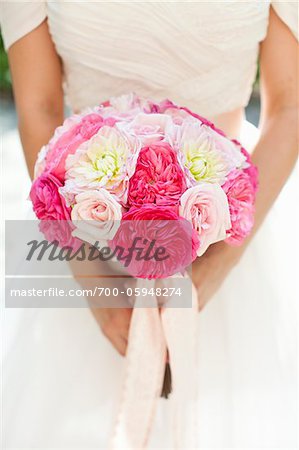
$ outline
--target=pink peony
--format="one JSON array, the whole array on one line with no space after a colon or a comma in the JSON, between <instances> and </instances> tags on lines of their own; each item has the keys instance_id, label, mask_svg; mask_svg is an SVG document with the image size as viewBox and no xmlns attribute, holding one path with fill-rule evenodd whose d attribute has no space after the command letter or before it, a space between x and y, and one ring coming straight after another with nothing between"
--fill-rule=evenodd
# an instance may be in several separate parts
<instances>
[{"instance_id":1,"label":"pink peony","mask_svg":"<svg viewBox=\"0 0 299 450\"><path fill-rule=\"evenodd\" d=\"M60 195L58 190L63 184L51 173L45 173L38 178L32 184L29 196L32 202L34 211L37 217L42 220L70 220L70 208L67 207L64 200Z\"/></svg>"},{"instance_id":2,"label":"pink peony","mask_svg":"<svg viewBox=\"0 0 299 450\"><path fill-rule=\"evenodd\" d=\"M200 245L196 255L200 256L206 251L209 245L226 238L226 232L231 226L228 201L224 192L218 184L205 183L201 183L185 191L180 200L180 215L190 221L199 238Z\"/></svg>"},{"instance_id":3,"label":"pink peony","mask_svg":"<svg viewBox=\"0 0 299 450\"><path fill-rule=\"evenodd\" d=\"M135 221L144 220L148 221L153 220L177 220L179 216L178 215L178 206L176 205L166 207L164 206L160 206L153 204L145 204L140 207L132 207L130 210L123 214L122 219L123 221L128 220L134 220Z\"/></svg>"},{"instance_id":4,"label":"pink peony","mask_svg":"<svg viewBox=\"0 0 299 450\"><path fill-rule=\"evenodd\" d=\"M178 203L179 199L186 188L186 183L184 174L181 167L178 163L175 151L166 143L159 143L142 149L138 158L135 173L131 178L129 184L128 203L131 205L141 205L147 203L154 203L158 205L174 205Z\"/></svg>"},{"instance_id":5,"label":"pink peony","mask_svg":"<svg viewBox=\"0 0 299 450\"><path fill-rule=\"evenodd\" d=\"M122 258L119 260L125 265L125 257L134 244L139 248L143 248L144 254L152 242L152 248L150 252L151 258L146 259L142 258L143 254L136 250L130 262L126 267L128 271L132 276L151 279L156 278L164 278L175 274L184 272L196 257L196 253L199 245L198 237L192 229L191 224L183 218L179 217L177 207L165 207L149 204L138 208L134 207L124 214L121 224L114 238L110 244L113 249L123 249Z\"/></svg>"},{"instance_id":6,"label":"pink peony","mask_svg":"<svg viewBox=\"0 0 299 450\"><path fill-rule=\"evenodd\" d=\"M234 245L240 245L249 234L254 224L254 205L256 194L256 189L255 182L252 182L250 175L243 170L235 170L230 173L226 182L222 187L227 196L228 200L232 226L228 232L227 242Z\"/></svg>"}]
</instances>

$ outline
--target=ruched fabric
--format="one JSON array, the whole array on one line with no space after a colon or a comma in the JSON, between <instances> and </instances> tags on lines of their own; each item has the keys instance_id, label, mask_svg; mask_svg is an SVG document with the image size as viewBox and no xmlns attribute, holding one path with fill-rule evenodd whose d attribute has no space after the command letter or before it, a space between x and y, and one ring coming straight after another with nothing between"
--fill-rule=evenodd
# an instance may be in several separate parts
<instances>
[{"instance_id":1,"label":"ruched fabric","mask_svg":"<svg viewBox=\"0 0 299 450\"><path fill-rule=\"evenodd\" d=\"M47 15L51 35L64 64L65 90L68 103L73 110L78 111L111 97L134 91L139 94L157 99L167 97L178 103L189 107L210 118L247 105L256 72L259 44L266 36L271 1L243 1L237 0L201 2L175 2L171 1L155 2L126 1L116 2L50 1L18 2L7 0L1 3L1 22L6 48L39 25ZM296 36L298 34L298 2L280 0L272 3L275 10Z\"/></svg>"}]
</instances>

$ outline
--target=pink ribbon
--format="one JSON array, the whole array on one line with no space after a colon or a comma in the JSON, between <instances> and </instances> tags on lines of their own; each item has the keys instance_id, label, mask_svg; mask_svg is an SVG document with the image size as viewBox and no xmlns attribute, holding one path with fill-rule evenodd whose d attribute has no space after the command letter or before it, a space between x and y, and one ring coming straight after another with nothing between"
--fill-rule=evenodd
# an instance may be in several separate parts
<instances>
[{"instance_id":1,"label":"pink ribbon","mask_svg":"<svg viewBox=\"0 0 299 450\"><path fill-rule=\"evenodd\" d=\"M144 298L137 297L132 315L126 361L126 367L120 403L115 423L112 432L109 449L145 449L148 442L158 401L166 401L160 398L164 374L167 348L171 367L173 392L171 392L173 408L173 439L172 448L196 448L196 415L197 395L196 391L197 359L197 294L192 284L192 306L182 308L172 307L162 307L159 311L157 298L155 298L156 307L144 308ZM179 286L179 278L171 278L162 281L172 287ZM137 284L138 288L149 287L148 281L138 279Z\"/></svg>"}]
</instances>

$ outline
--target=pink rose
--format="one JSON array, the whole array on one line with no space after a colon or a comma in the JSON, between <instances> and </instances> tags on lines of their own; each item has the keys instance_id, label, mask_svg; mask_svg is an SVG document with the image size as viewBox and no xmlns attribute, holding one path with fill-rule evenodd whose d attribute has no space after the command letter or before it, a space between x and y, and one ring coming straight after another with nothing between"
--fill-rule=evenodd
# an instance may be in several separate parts
<instances>
[{"instance_id":1,"label":"pink rose","mask_svg":"<svg viewBox=\"0 0 299 450\"><path fill-rule=\"evenodd\" d=\"M158 144L143 148L140 152L134 174L131 178L129 184L128 203L131 205L141 205L145 203L154 203L158 205L173 205L178 203L179 199L186 188L186 183L184 174L178 162L175 151L166 143L158 143Z\"/></svg>"},{"instance_id":2,"label":"pink rose","mask_svg":"<svg viewBox=\"0 0 299 450\"><path fill-rule=\"evenodd\" d=\"M211 244L226 238L226 231L231 227L229 209L227 198L224 192L218 184L205 183L201 183L185 191L180 200L180 215L192 223L193 228L197 233L199 238L200 244L197 254L199 257L206 251L210 244Z\"/></svg>"},{"instance_id":3,"label":"pink rose","mask_svg":"<svg viewBox=\"0 0 299 450\"><path fill-rule=\"evenodd\" d=\"M244 171L235 170L230 173L226 182L222 187L227 196L229 205L231 220L231 227L228 232L227 242L233 245L238 245L242 244L243 240L249 235L254 223L254 206L256 194L256 189L255 182L252 182L250 175Z\"/></svg>"},{"instance_id":4,"label":"pink rose","mask_svg":"<svg viewBox=\"0 0 299 450\"><path fill-rule=\"evenodd\" d=\"M32 184L29 196L32 202L34 211L37 217L42 220L66 220L70 219L70 208L67 207L63 198L58 191L62 184L52 173L45 173L37 178Z\"/></svg>"},{"instance_id":5,"label":"pink rose","mask_svg":"<svg viewBox=\"0 0 299 450\"><path fill-rule=\"evenodd\" d=\"M106 243L108 240L113 238L119 226L122 215L122 210L121 206L107 190L103 189L96 190L92 190L76 195L76 203L73 208L71 215L75 228L73 235L83 240L93 244L97 241Z\"/></svg>"},{"instance_id":6,"label":"pink rose","mask_svg":"<svg viewBox=\"0 0 299 450\"><path fill-rule=\"evenodd\" d=\"M184 272L196 257L196 253L199 243L196 233L193 230L190 223L183 218L178 216L177 207L164 207L151 204L149 205L144 205L138 208L134 207L124 214L121 224L114 238L110 243L111 249L123 249L122 253L116 253L116 256L121 256L120 261L127 269L130 275L140 278L164 278L175 274ZM129 254L130 250L134 246L138 248L132 253L132 257L127 265L126 258ZM144 258L149 248L148 259Z\"/></svg>"}]
</instances>

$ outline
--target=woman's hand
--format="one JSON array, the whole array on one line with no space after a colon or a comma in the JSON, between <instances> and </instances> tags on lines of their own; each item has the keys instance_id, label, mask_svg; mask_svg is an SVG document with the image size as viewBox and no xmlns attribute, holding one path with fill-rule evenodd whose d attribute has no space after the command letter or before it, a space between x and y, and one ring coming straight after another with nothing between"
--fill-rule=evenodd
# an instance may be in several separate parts
<instances>
[{"instance_id":1,"label":"woman's hand","mask_svg":"<svg viewBox=\"0 0 299 450\"><path fill-rule=\"evenodd\" d=\"M109 340L120 355L125 356L127 347L129 329L132 312L132 308L90 308L103 333Z\"/></svg>"},{"instance_id":2,"label":"woman's hand","mask_svg":"<svg viewBox=\"0 0 299 450\"><path fill-rule=\"evenodd\" d=\"M220 242L210 246L204 255L196 259L192 265L192 280L196 288L198 296L198 305L200 312L207 303L213 296L221 286L226 277L230 271L238 262L244 249L230 246L224 242Z\"/></svg>"},{"instance_id":3,"label":"woman's hand","mask_svg":"<svg viewBox=\"0 0 299 450\"><path fill-rule=\"evenodd\" d=\"M132 306L129 297L125 294L120 294L117 298L111 294L100 299L93 298L91 299L87 297L86 299L89 303L91 311L103 334L111 343L120 355L125 356L128 342L128 337L130 324L132 313ZM83 289L94 290L95 287L100 287L109 288L111 293L116 286L119 292L125 292L129 288L135 289L135 280L131 279L110 277L112 278L106 277L92 278L82 278L78 280ZM94 307L94 304L99 302L96 300L100 300L100 304ZM122 307L115 307L119 305ZM108 306L102 306L103 304Z\"/></svg>"},{"instance_id":4,"label":"woman's hand","mask_svg":"<svg viewBox=\"0 0 299 450\"><path fill-rule=\"evenodd\" d=\"M123 299L117 299L121 302L128 305L128 307L122 307L118 308L114 307L90 307L92 313L105 337L108 339L121 356L125 356L127 348L129 330L132 313L132 307L130 304L130 299L127 295L123 295ZM135 279L117 279L117 287L119 292L123 291L124 293L129 288L135 289ZM111 293L116 284L116 279L114 278L109 279L105 277L105 283L104 281L105 288L110 287ZM108 306L110 301L115 302L115 297L105 297L105 302ZM101 278L91 281L96 285L101 285ZM90 280L88 283L90 289Z\"/></svg>"},{"instance_id":5,"label":"woman's hand","mask_svg":"<svg viewBox=\"0 0 299 450\"><path fill-rule=\"evenodd\" d=\"M108 263L104 263L97 259L91 261L87 259L80 261L73 259L69 263L74 278L83 290L91 292L96 294L90 297L86 296L90 309L100 328L103 333L108 339L120 355L124 356L126 353L130 323L132 312L132 302L133 296L128 296L126 291L130 288L131 292L135 288L136 282L135 278L128 277L123 273L117 265L109 268ZM90 245L85 243L86 248L85 252L87 255ZM113 295L113 289L117 288L118 296ZM102 287L104 290L98 297L97 294Z\"/></svg>"}]
</instances>

